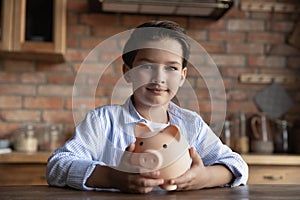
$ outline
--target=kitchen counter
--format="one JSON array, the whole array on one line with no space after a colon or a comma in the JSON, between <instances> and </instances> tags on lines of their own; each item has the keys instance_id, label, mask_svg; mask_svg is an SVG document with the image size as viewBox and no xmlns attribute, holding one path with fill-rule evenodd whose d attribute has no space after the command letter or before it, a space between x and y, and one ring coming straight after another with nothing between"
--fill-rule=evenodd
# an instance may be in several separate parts
<instances>
[{"instance_id":1,"label":"kitchen counter","mask_svg":"<svg viewBox=\"0 0 300 200\"><path fill-rule=\"evenodd\" d=\"M284 155L275 154L269 155L247 154L243 154L242 156L249 166L249 177L248 184L300 184L300 155L292 155L288 154ZM0 185L47 185L45 176L47 160L51 156L51 152L23 153L14 152L6 154L0 154Z\"/></svg>"},{"instance_id":2,"label":"kitchen counter","mask_svg":"<svg viewBox=\"0 0 300 200\"><path fill-rule=\"evenodd\" d=\"M248 199L264 200L267 199L299 199L300 193L299 189L300 185L250 185L246 186L241 186L232 188L228 187L218 187L210 189L204 189L200 190L176 192L158 191L152 191L151 193L143 195L139 194L131 194L118 192L102 191L81 191L68 188L61 188L45 186L0 186L1 200L27 199L39 199L48 200L57 199L76 199L80 200L93 199L138 200L149 200L153 199L158 200L173 200L188 199L192 200L205 199L225 199L233 200Z\"/></svg>"}]
</instances>

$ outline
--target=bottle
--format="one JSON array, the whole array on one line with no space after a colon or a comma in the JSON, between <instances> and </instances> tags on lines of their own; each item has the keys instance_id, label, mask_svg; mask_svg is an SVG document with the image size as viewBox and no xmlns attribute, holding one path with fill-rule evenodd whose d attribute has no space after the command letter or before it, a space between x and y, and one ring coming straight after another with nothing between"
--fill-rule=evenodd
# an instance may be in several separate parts
<instances>
[{"instance_id":1,"label":"bottle","mask_svg":"<svg viewBox=\"0 0 300 200\"><path fill-rule=\"evenodd\" d=\"M24 152L28 153L32 153L37 151L38 147L38 140L35 136L35 133L33 125L27 125L24 131L22 131L19 133L18 134L15 141L15 146L14 146L16 151Z\"/></svg>"}]
</instances>

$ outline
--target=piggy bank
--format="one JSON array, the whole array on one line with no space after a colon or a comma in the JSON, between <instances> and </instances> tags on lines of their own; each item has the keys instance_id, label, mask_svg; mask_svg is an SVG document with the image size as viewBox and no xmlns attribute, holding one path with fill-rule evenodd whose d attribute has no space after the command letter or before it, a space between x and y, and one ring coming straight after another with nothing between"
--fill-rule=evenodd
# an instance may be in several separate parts
<instances>
[{"instance_id":1,"label":"piggy bank","mask_svg":"<svg viewBox=\"0 0 300 200\"><path fill-rule=\"evenodd\" d=\"M153 131L144 123L138 123L135 127L134 131L136 139L135 145L135 149L131 157L131 163L136 166L140 167L140 168L149 172L151 171L160 170L160 177L158 178L163 178L166 182L162 185L160 185L161 188L167 190L175 190L178 186L168 184L168 180L173 178L177 178L188 170L191 164L191 160L188 149L189 149L189 145L187 141L183 135L182 136L178 127L174 125L170 125L162 130L158 131Z\"/></svg>"}]
</instances>

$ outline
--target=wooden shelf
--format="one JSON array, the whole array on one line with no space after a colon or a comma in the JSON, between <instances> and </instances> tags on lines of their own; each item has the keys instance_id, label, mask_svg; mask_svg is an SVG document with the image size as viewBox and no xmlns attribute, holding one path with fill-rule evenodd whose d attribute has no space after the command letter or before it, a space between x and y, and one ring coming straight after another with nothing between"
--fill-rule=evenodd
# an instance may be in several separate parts
<instances>
[{"instance_id":1,"label":"wooden shelf","mask_svg":"<svg viewBox=\"0 0 300 200\"><path fill-rule=\"evenodd\" d=\"M48 159L51 155L51 152L41 152L33 153L29 153L11 152L13 153L1 154L0 155L0 164L15 163L23 163L21 164L28 163L41 163L46 164Z\"/></svg>"},{"instance_id":2,"label":"wooden shelf","mask_svg":"<svg viewBox=\"0 0 300 200\"><path fill-rule=\"evenodd\" d=\"M300 166L300 155L292 155L288 154L284 155L285 154L279 155L274 154L270 155L266 155L252 154L243 154L242 156L245 161L250 165L254 165L252 164L259 165L285 165Z\"/></svg>"}]
</instances>

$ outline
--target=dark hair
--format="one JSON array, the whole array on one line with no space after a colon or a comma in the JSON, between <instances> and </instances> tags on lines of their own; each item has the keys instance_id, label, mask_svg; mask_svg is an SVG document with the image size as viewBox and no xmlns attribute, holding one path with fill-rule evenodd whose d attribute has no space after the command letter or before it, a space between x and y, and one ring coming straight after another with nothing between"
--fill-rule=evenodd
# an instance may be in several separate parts
<instances>
[{"instance_id":1,"label":"dark hair","mask_svg":"<svg viewBox=\"0 0 300 200\"><path fill-rule=\"evenodd\" d=\"M134 60L139 49L141 49L142 44L146 42L160 39L169 38L173 39L177 41L181 44L183 52L183 61L182 68L186 67L187 63L190 53L190 46L187 35L186 36L185 30L176 23L171 21L151 21L140 25L135 29L126 43L123 51L122 58L124 63L130 67L131 67Z\"/></svg>"}]
</instances>

